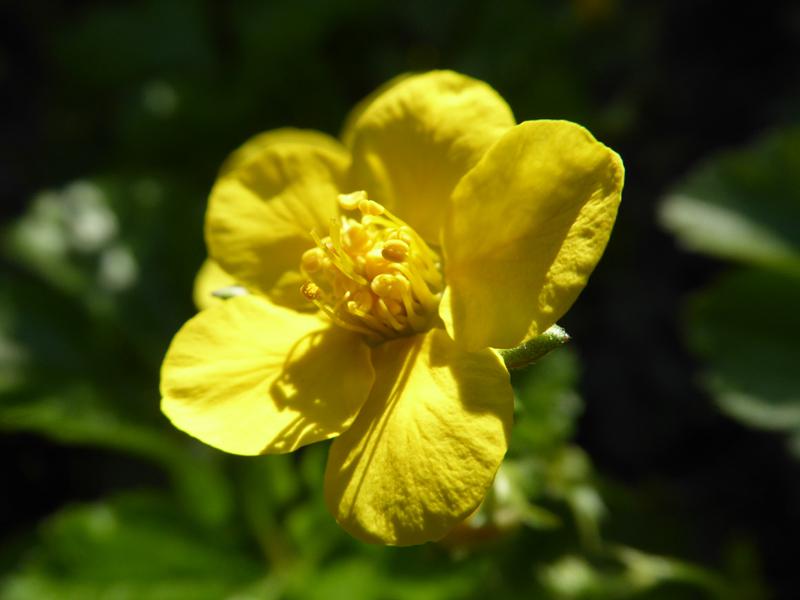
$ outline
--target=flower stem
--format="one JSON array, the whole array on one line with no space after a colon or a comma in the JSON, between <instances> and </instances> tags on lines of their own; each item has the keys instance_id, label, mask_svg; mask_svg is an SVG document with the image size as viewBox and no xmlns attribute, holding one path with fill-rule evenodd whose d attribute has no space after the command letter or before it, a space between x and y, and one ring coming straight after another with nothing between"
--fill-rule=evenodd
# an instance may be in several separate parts
<instances>
[{"instance_id":1,"label":"flower stem","mask_svg":"<svg viewBox=\"0 0 800 600\"><path fill-rule=\"evenodd\" d=\"M516 347L507 349L498 349L497 351L503 359L508 369L520 369L532 364L556 348L568 342L570 337L563 328L557 325L553 325L540 335L525 341Z\"/></svg>"}]
</instances>

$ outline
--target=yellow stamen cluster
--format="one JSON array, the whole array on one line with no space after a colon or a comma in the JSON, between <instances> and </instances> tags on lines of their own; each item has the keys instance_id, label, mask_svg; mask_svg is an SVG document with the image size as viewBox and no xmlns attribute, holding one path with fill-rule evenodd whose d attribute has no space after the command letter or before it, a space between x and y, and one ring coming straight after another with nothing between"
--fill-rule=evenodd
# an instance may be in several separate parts
<instances>
[{"instance_id":1,"label":"yellow stamen cluster","mask_svg":"<svg viewBox=\"0 0 800 600\"><path fill-rule=\"evenodd\" d=\"M322 238L315 232L310 233L317 244L303 254L300 267L308 279L301 288L302 294L340 326L366 334L376 339L396 337L428 329L440 301L442 285L439 258L413 229L389 212L380 204L368 198L364 191L340 195L337 202L343 211L356 212L358 218L343 216L332 220L326 237Z\"/></svg>"}]
</instances>

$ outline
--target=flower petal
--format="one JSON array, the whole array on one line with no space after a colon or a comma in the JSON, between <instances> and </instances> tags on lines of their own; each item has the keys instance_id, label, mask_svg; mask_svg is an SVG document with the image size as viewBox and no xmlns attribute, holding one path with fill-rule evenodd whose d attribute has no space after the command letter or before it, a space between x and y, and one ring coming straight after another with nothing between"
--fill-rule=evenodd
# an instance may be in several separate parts
<instances>
[{"instance_id":1,"label":"flower petal","mask_svg":"<svg viewBox=\"0 0 800 600\"><path fill-rule=\"evenodd\" d=\"M511 110L502 98L487 84L450 71L436 71L425 74L410 76L388 86L387 90L366 107L346 134L353 153L352 188L366 190L370 197L380 202L408 223L429 242L438 245L444 210L454 187L461 177L476 164L484 153L514 122Z\"/></svg>"},{"instance_id":2,"label":"flower petal","mask_svg":"<svg viewBox=\"0 0 800 600\"><path fill-rule=\"evenodd\" d=\"M199 313L184 325L174 338L163 363L161 375L162 410L178 428L208 444L230 453L248 455L289 452L300 446L336 436L349 427L369 393L374 377L368 349L358 335L333 327L316 317L277 306L256 295L233 298Z\"/></svg>"},{"instance_id":3,"label":"flower petal","mask_svg":"<svg viewBox=\"0 0 800 600\"><path fill-rule=\"evenodd\" d=\"M299 262L303 252L314 245L310 231L327 232L330 222L337 214L337 199L349 161L347 150L331 138L320 133L305 131L279 130L257 136L232 155L225 164L210 196L205 231L210 256L238 281L254 291L260 291L279 304L294 307L304 307L305 301L298 291L303 279L299 271Z\"/></svg>"},{"instance_id":4,"label":"flower petal","mask_svg":"<svg viewBox=\"0 0 800 600\"><path fill-rule=\"evenodd\" d=\"M362 540L397 545L411 545L440 538L475 509L483 499L505 454L513 410L513 395L508 373L498 356L488 349L475 353L462 352L442 330L434 329L425 334L388 342L372 350L377 383L350 429L334 441L330 449L325 478L325 497L330 510L345 530Z\"/></svg>"},{"instance_id":5,"label":"flower petal","mask_svg":"<svg viewBox=\"0 0 800 600\"><path fill-rule=\"evenodd\" d=\"M467 348L513 347L526 338L540 334L557 321L572 305L604 251L615 219L623 185L624 171L620 156L596 140L586 129L566 121L533 121L520 124L509 131L463 179L454 191L443 238L448 287L439 310L451 336Z\"/></svg>"},{"instance_id":6,"label":"flower petal","mask_svg":"<svg viewBox=\"0 0 800 600\"><path fill-rule=\"evenodd\" d=\"M338 154L343 150L341 144L335 139L318 131L289 128L281 128L275 130L271 130L255 135L229 155L221 167L219 175L221 176L236 170L257 157L269 146L282 145L298 145L316 147Z\"/></svg>"},{"instance_id":7,"label":"flower petal","mask_svg":"<svg viewBox=\"0 0 800 600\"><path fill-rule=\"evenodd\" d=\"M376 100L382 96L397 84L413 76L411 73L405 73L396 76L378 87L367 96L357 103L348 114L345 120L340 137L343 143L348 147L352 147L356 131L355 125L363 114L373 103Z\"/></svg>"},{"instance_id":8,"label":"flower petal","mask_svg":"<svg viewBox=\"0 0 800 600\"><path fill-rule=\"evenodd\" d=\"M237 283L233 277L221 268L217 262L210 259L206 259L195 277L193 293L193 298L195 305L200 311L223 302L223 299L213 296L213 292L226 287L237 285Z\"/></svg>"}]
</instances>

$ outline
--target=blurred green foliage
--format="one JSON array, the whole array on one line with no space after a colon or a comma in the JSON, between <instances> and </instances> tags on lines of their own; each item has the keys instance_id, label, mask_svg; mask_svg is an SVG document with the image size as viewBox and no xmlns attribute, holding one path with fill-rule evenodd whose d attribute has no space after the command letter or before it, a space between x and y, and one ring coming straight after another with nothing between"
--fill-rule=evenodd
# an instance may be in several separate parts
<instances>
[{"instance_id":1,"label":"blurred green foliage","mask_svg":"<svg viewBox=\"0 0 800 600\"><path fill-rule=\"evenodd\" d=\"M771 135L747 148L716 157L695 171L665 199L661 211L662 221L688 248L738 263L707 288L695 294L688 303L685 325L686 339L691 348L708 365L702 381L724 411L751 426L786 432L796 439L800 432L800 320L796 314L800 303L800 129L789 128Z\"/></svg>"},{"instance_id":2,"label":"blurred green foliage","mask_svg":"<svg viewBox=\"0 0 800 600\"><path fill-rule=\"evenodd\" d=\"M115 469L147 464L156 476L119 473L124 489L62 505L39 523L17 522L0 549L0 599L231 599L308 598L422 599L455 598L655 599L764 598L757 555L748 539L722 549L709 564L700 564L693 519L671 506L654 506L641 490L605 478L574 440L582 411L580 354L568 346L514 376L517 415L510 452L482 509L442 543L406 549L367 547L343 534L323 506L321 489L326 446L319 443L292 456L249 458L225 456L175 431L158 410L158 369L169 339L192 313L191 282L204 257L202 226L205 198L225 155L251 135L280 125L313 128L335 134L354 101L399 72L440 67L454 68L489 81L509 100L518 118L564 118L579 121L608 143L652 137L657 142L624 155L633 191L642 163L660 175L707 132L668 138L652 123L681 106L695 107L695 95L661 93L666 86L682 91L684 71L662 72L651 67L662 10L656 4L606 0L406 3L393 5L378 2L145 0L140 2L18 2L12 28L28 32L32 48L19 67L0 54L0 76L17 73L14 115L30 115L9 156L18 215L1 229L0 256L0 429L7 435L36 435L59 449L92 448L95 456L116 456ZM704 382L726 412L749 423L798 435L796 368L798 221L798 135L790 132L709 164L675 191L664 207L664 221L690 248L745 264L693 300L686 320L687 340L709 369ZM623 240L614 252L630 254L633 217L645 209L625 197L616 236ZM747 118L739 103L763 95L760 88L734 85L730 111ZM98 465L87 463L88 477L103 475ZM589 288L604 284L598 273ZM708 118L724 107L706 108Z\"/></svg>"},{"instance_id":3,"label":"blurred green foliage","mask_svg":"<svg viewBox=\"0 0 800 600\"><path fill-rule=\"evenodd\" d=\"M800 220L800 128L788 128L765 138L747 149L728 152L695 169L667 198L661 208L662 223L678 235L680 242L690 250L746 264L783 271L800 271L800 233L797 225Z\"/></svg>"}]
</instances>

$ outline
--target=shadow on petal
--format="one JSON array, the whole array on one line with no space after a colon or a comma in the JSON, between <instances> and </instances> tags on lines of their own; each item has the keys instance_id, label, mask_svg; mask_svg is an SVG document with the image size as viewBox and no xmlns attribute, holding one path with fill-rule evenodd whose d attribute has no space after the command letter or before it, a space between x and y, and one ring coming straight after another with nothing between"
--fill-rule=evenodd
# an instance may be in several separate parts
<instances>
[{"instance_id":1,"label":"shadow on petal","mask_svg":"<svg viewBox=\"0 0 800 600\"><path fill-rule=\"evenodd\" d=\"M483 498L506 449L513 400L507 372L497 356L488 350L475 353L463 353L442 330L432 330L425 334L389 342L373 350L376 384L353 425L331 445L326 473L326 502L342 526L361 540L396 545L409 545L437 539L476 508Z\"/></svg>"},{"instance_id":2,"label":"shadow on petal","mask_svg":"<svg viewBox=\"0 0 800 600\"><path fill-rule=\"evenodd\" d=\"M272 382L269 388L269 397L264 400L273 403L279 413L289 411L295 414L264 448L263 452L288 452L302 445L303 438L326 439L334 437L350 426L365 398L364 373L353 373L352 364L364 365L369 369L368 380L371 385L373 376L368 358L368 351L352 333L333 328L328 328L303 335L290 349L279 374Z\"/></svg>"}]
</instances>

